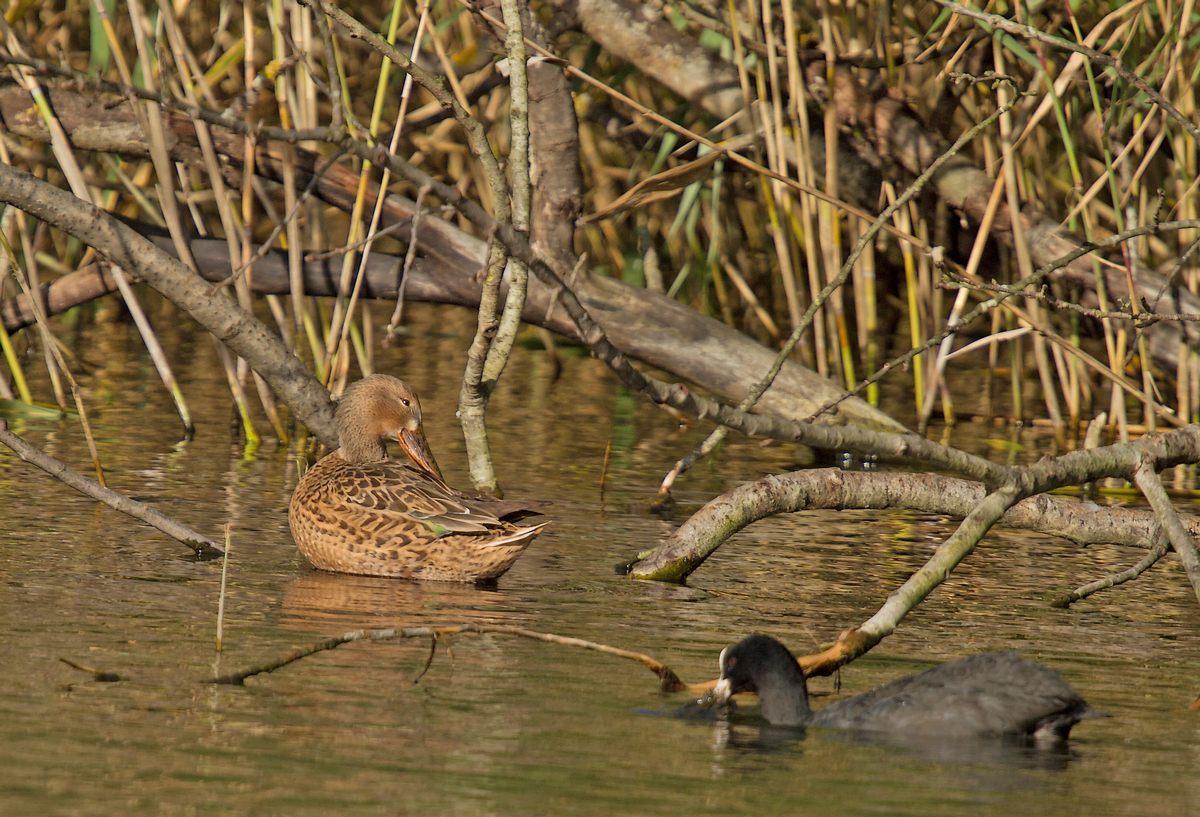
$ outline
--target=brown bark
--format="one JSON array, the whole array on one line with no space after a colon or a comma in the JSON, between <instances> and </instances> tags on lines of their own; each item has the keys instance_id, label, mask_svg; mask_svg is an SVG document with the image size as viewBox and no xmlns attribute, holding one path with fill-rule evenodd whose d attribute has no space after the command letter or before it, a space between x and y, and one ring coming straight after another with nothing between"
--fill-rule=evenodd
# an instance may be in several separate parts
<instances>
[{"instance_id":1,"label":"brown bark","mask_svg":"<svg viewBox=\"0 0 1200 817\"><path fill-rule=\"evenodd\" d=\"M62 276L40 287L40 297L48 315L59 314L79 305L116 291L117 285L110 272L96 262L79 270ZM35 324L35 315L29 297L21 294L0 303L0 318L7 332L11 333Z\"/></svg>"},{"instance_id":2,"label":"brown bark","mask_svg":"<svg viewBox=\"0 0 1200 817\"><path fill-rule=\"evenodd\" d=\"M531 217L531 238L535 249L557 264L566 267L573 266L575 224L581 211L583 178L579 162L578 128L573 101L565 75L557 65L535 59L530 65L528 72L530 103L531 168L534 195Z\"/></svg>"},{"instance_id":3,"label":"brown bark","mask_svg":"<svg viewBox=\"0 0 1200 817\"><path fill-rule=\"evenodd\" d=\"M530 233L534 248L555 264L570 268L574 265L574 234L582 203L583 178L579 162L579 134L573 99L567 77L558 64L535 56L527 63L529 108L530 156L533 196ZM491 15L479 15L482 29L492 35L495 50L503 51L504 30L488 22L501 16L497 0L487 0L477 6ZM545 48L551 48L550 38L541 24L526 8L521 17L525 38Z\"/></svg>"},{"instance_id":4,"label":"brown bark","mask_svg":"<svg viewBox=\"0 0 1200 817\"><path fill-rule=\"evenodd\" d=\"M736 69L713 52L702 47L698 41L679 32L666 18L659 6L633 0L554 0L553 5L571 5L583 30L608 52L637 66L642 72L667 86L684 98L701 105L721 120L743 110L744 104Z\"/></svg>"}]
</instances>

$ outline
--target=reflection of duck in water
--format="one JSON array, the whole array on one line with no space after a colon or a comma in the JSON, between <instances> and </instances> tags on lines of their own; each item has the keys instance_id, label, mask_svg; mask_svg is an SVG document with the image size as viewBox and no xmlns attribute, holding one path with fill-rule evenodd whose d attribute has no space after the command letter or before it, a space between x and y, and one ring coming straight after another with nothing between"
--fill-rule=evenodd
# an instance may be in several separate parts
<instances>
[{"instance_id":1,"label":"reflection of duck in water","mask_svg":"<svg viewBox=\"0 0 1200 817\"><path fill-rule=\"evenodd\" d=\"M1104 716L1090 707L1056 671L1011 652L982 654L953 661L884 685L872 691L837 702L815 713L809 708L805 678L797 662L784 645L769 636L753 635L721 651L720 678L713 695L720 702L739 692L756 692L760 698L763 717L773 725L830 727L893 736L921 736L931 738L969 738L1004 735L1053 741L1066 740L1072 727L1082 719Z\"/></svg>"},{"instance_id":2,"label":"reflection of duck in water","mask_svg":"<svg viewBox=\"0 0 1200 817\"><path fill-rule=\"evenodd\" d=\"M317 568L336 572L431 580L474 582L492 580L508 570L544 525L518 526L514 521L536 512L534 504L472 497L447 486L424 437L418 398L402 380L378 373L349 386L338 405L336 415L340 447L317 462L302 477L289 505L289 523L300 552ZM398 441L412 462L388 458L387 440Z\"/></svg>"},{"instance_id":3,"label":"reflection of duck in water","mask_svg":"<svg viewBox=\"0 0 1200 817\"><path fill-rule=\"evenodd\" d=\"M397 582L387 577L337 575L318 571L312 571L299 576L285 590L281 608L283 626L291 629L328 634L351 630L393 627L430 626L464 623L504 624L518 626L531 626L535 620L513 610L513 595L502 591L489 591L462 584Z\"/></svg>"}]
</instances>

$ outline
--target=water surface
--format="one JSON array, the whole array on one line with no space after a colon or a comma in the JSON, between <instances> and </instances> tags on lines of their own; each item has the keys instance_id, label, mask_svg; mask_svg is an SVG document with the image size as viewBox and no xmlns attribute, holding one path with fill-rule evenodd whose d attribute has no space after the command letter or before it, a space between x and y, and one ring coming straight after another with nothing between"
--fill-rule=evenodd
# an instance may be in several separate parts
<instances>
[{"instance_id":1,"label":"water surface","mask_svg":"<svg viewBox=\"0 0 1200 817\"><path fill-rule=\"evenodd\" d=\"M764 731L752 720L728 724L673 716L683 699L659 694L653 674L631 662L506 636L466 635L446 639L418 684L430 645L420 640L343 646L233 689L202 683L215 672L252 665L328 636L358 628L473 622L514 625L590 639L653 654L692 681L712 677L720 648L750 631L770 632L804 652L872 614L949 530L947 520L908 513L814 512L764 520L730 540L684 587L629 581L612 568L655 542L705 499L741 481L810 461L804 450L736 439L679 484L680 517L664 521L643 510L664 470L708 429L681 429L670 416L622 392L596 361L569 356L557 381L543 352L520 348L493 402L490 425L500 478L509 493L553 500L553 524L493 590L316 573L298 555L287 531L286 505L297 476L297 451L269 442L250 452L237 442L225 386L209 341L182 328L169 345L198 425L196 438L183 444L168 401L135 337L119 325L75 337L83 384L111 484L216 537L232 524L224 655L213 652L220 564L195 562L161 534L82 497L0 451L0 500L4 691L0 696L0 812L6 814L682 814L1185 814L1199 801L1200 721L1185 708L1198 689L1200 612L1176 561L1160 565L1140 580L1062 611L1049 608L1047 597L1134 562L1139 553L1119 546L1086 548L1028 533L997 532L880 647L841 673L841 694L855 693L941 660L985 649L1017 648L1060 669L1088 700L1114 717L1081 724L1067 754L939 746L895 747L814 731L803 737ZM381 368L409 379L422 397L431 443L450 481L466 486L465 460L453 413L471 323L464 313L416 310L443 326L435 337L418 333L379 360ZM14 418L13 429L83 470L89 461L77 423ZM994 456L1013 435L1028 458L1053 449L1037 434L968 426L957 431L955 444ZM118 683L95 683L60 658L122 675ZM607 443L613 445L606 490L599 490L601 463ZM832 693L831 679L817 679L814 691Z\"/></svg>"}]
</instances>

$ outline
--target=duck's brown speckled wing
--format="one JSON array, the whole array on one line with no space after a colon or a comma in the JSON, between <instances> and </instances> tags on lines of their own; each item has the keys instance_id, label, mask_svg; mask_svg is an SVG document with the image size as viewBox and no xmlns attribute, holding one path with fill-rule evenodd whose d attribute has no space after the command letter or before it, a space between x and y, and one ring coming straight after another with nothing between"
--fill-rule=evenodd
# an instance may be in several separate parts
<instances>
[{"instance_id":1,"label":"duck's brown speckled wing","mask_svg":"<svg viewBox=\"0 0 1200 817\"><path fill-rule=\"evenodd\" d=\"M340 572L442 581L484 581L494 579L508 570L544 525L520 526L509 521L516 513L534 510L524 503L504 502L462 494L431 475L399 460L351 464L334 451L313 465L300 480L289 507L289 524L301 553L317 568Z\"/></svg>"},{"instance_id":2,"label":"duck's brown speckled wing","mask_svg":"<svg viewBox=\"0 0 1200 817\"><path fill-rule=\"evenodd\" d=\"M334 491L325 500L337 504L346 503L350 512L367 510L384 517L395 516L398 524L404 519L416 520L438 533L487 533L503 526L500 517L488 508L488 501L469 498L415 468L395 460L374 463L343 466L342 473L353 471L353 479L346 481L341 492Z\"/></svg>"}]
</instances>

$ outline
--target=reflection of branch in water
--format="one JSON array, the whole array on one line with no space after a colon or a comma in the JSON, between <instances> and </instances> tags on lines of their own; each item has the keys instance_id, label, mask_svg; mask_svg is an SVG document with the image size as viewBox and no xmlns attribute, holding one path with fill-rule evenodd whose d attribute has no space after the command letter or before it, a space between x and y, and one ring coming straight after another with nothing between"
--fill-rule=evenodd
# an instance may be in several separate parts
<instances>
[{"instance_id":1,"label":"reflection of branch in water","mask_svg":"<svg viewBox=\"0 0 1200 817\"><path fill-rule=\"evenodd\" d=\"M0 442L10 448L23 460L37 467L76 490L128 515L140 520L187 546L201 559L221 558L225 553L210 539L147 505L115 491L76 471L69 466L32 445L9 429L6 421L0 418Z\"/></svg>"},{"instance_id":2,"label":"reflection of branch in water","mask_svg":"<svg viewBox=\"0 0 1200 817\"><path fill-rule=\"evenodd\" d=\"M674 671L660 661L644 654L581 639L504 625L462 624L433 627L395 628L351 631L300 649L273 661L210 679L213 684L242 685L246 679L255 675L269 673L314 654L357 641L380 641L404 638L432 638L433 642L425 667L413 682L419 681L432 663L437 641L441 636L456 634L507 634L559 645L587 649L635 661L647 667L659 677L661 691L672 692L704 693L713 683L693 684L684 683Z\"/></svg>"},{"instance_id":3,"label":"reflection of branch in water","mask_svg":"<svg viewBox=\"0 0 1200 817\"><path fill-rule=\"evenodd\" d=\"M93 667L77 663L69 659L60 657L61 662L74 669L91 675L93 681L108 683L120 681L124 679L118 673L99 670Z\"/></svg>"},{"instance_id":4,"label":"reflection of branch in water","mask_svg":"<svg viewBox=\"0 0 1200 817\"><path fill-rule=\"evenodd\" d=\"M434 660L439 639L439 634L435 631L430 640L430 647L427 659L421 671L413 678L413 684L418 684L431 667Z\"/></svg>"}]
</instances>

